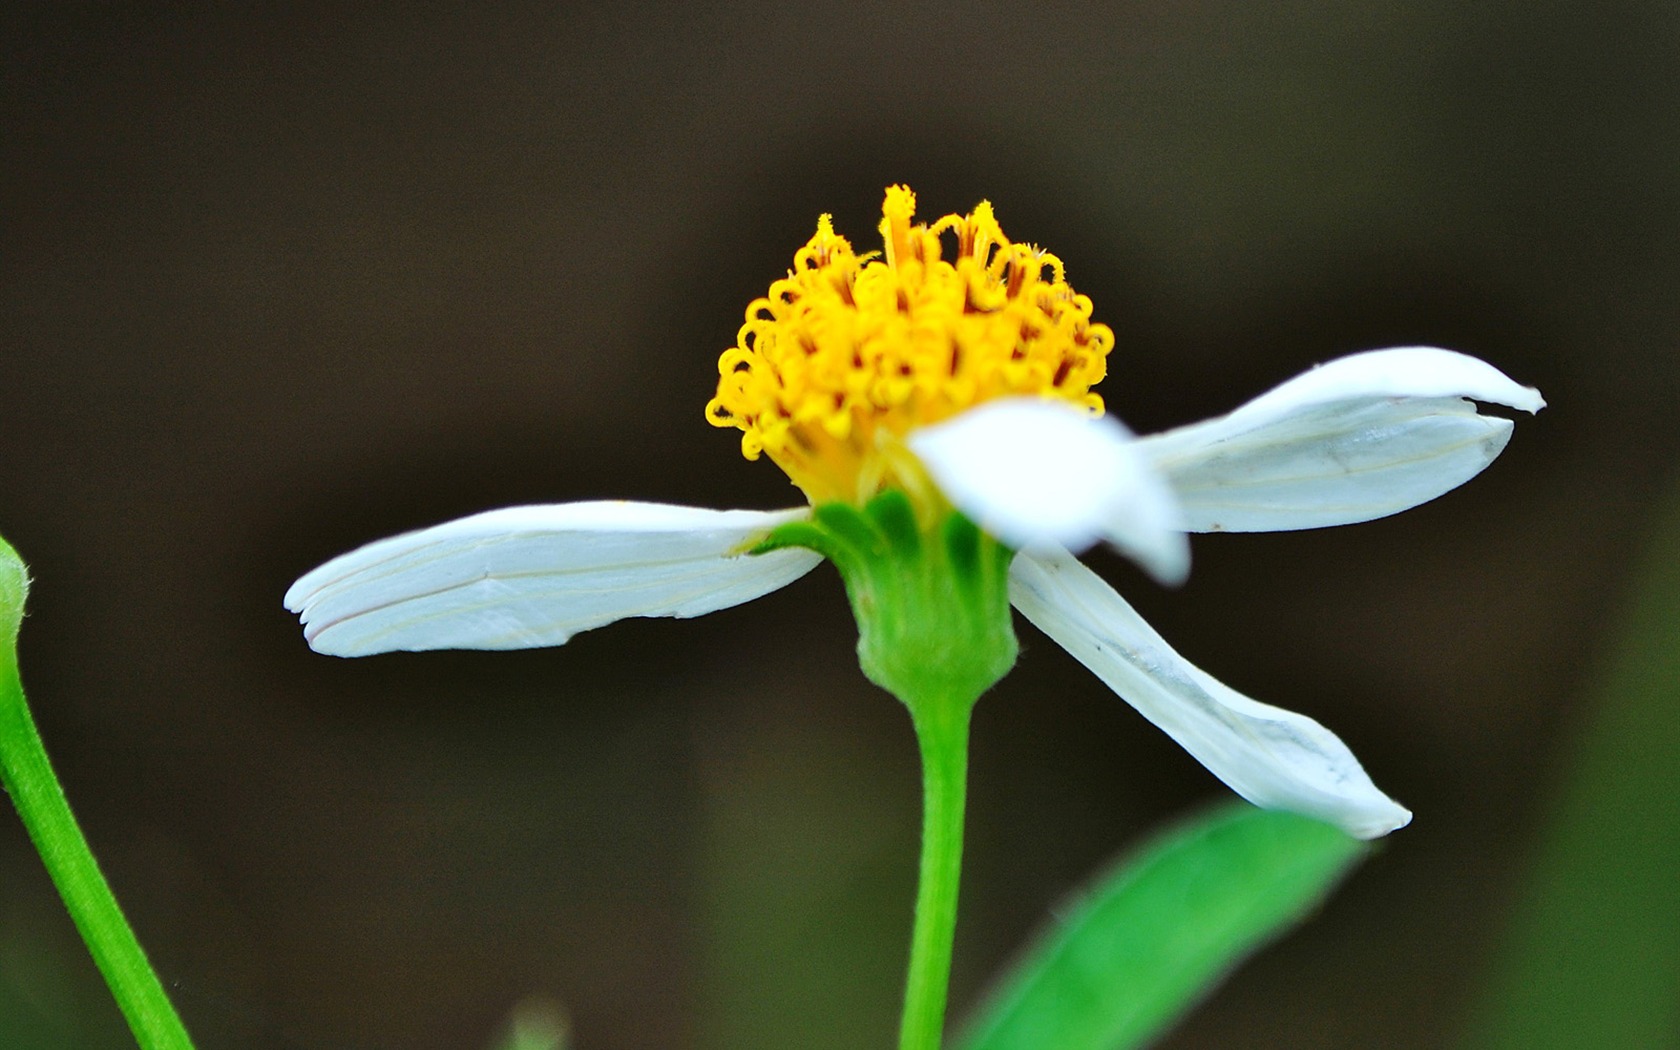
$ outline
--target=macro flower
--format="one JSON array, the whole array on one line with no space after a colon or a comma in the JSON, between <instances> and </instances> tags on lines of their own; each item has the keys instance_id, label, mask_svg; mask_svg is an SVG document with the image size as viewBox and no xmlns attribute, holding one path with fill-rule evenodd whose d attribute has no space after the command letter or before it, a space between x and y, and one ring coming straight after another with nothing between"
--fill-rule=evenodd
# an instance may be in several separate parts
<instances>
[{"instance_id":1,"label":"macro flower","mask_svg":"<svg viewBox=\"0 0 1680 1050\"><path fill-rule=\"evenodd\" d=\"M583 502L496 510L372 543L307 572L285 595L315 651L338 656L447 648L508 649L560 645L576 633L631 616L691 617L742 603L796 581L827 557L840 569L859 620L864 670L887 687L936 663L977 696L1014 662L1010 604L1233 789L1257 805L1308 814L1370 839L1405 825L1411 814L1378 789L1342 740L1310 718L1259 702L1223 685L1177 653L1072 552L1105 540L1166 584L1182 580L1190 564L1186 533L1297 530L1378 519L1438 497L1479 473L1505 448L1513 422L1478 411L1477 401L1535 413L1544 401L1488 364L1448 350L1416 347L1358 353L1314 368L1223 416L1156 435L1136 438L1111 418L1092 387L1103 378L1114 335L1070 287L1057 257L1004 237L989 205L919 225L908 189L889 188L883 208L883 253L858 255L824 215L787 276L750 305L737 344L720 356L718 390L705 412L712 425L739 430L746 459L771 458L804 493L808 505L781 511L716 510L635 502Z\"/></svg>"}]
</instances>

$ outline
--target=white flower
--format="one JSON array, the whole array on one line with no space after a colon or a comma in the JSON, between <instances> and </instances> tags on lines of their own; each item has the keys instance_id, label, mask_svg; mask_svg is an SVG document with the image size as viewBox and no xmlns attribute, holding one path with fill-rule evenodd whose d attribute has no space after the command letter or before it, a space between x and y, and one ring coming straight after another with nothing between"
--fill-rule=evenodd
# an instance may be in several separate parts
<instances>
[{"instance_id":1,"label":"white flower","mask_svg":"<svg viewBox=\"0 0 1680 1050\"><path fill-rule=\"evenodd\" d=\"M1166 582L1182 579L1189 565L1185 532L1296 530L1371 520L1432 500L1476 475L1503 450L1513 425L1508 419L1478 413L1477 400L1535 413L1543 399L1480 360L1437 348L1403 348L1352 355L1311 370L1220 418L1136 439L1115 424L1042 399L991 400L952 419L910 432L906 444L952 505L1019 552L1011 567L1011 599L1018 610L1247 800L1331 821L1358 837L1377 837L1408 823L1411 814L1376 788L1349 749L1317 721L1248 698L1211 678L1172 649L1114 590L1067 552L1104 538ZM822 559L803 547L747 554L773 527L809 515L809 507L773 512L712 510L635 502L589 502L501 509L380 541L334 559L297 580L285 597L315 651L337 656L448 648L507 649L560 645L579 632L633 616L695 616L751 600L804 576Z\"/></svg>"}]
</instances>

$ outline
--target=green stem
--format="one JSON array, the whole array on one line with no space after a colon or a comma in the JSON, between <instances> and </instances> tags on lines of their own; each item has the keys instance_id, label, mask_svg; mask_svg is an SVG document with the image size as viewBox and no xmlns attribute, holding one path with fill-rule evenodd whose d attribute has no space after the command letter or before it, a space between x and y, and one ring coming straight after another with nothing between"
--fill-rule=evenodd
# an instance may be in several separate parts
<instances>
[{"instance_id":1,"label":"green stem","mask_svg":"<svg viewBox=\"0 0 1680 1050\"><path fill-rule=\"evenodd\" d=\"M141 1047L147 1050L191 1050L192 1043L105 880L79 828L50 763L24 697L13 644L9 639L0 642L0 773L29 834L74 921Z\"/></svg>"},{"instance_id":2,"label":"green stem","mask_svg":"<svg viewBox=\"0 0 1680 1050\"><path fill-rule=\"evenodd\" d=\"M941 1044L953 950L961 865L966 787L969 704L958 704L915 717L922 760L924 793L923 833L918 890L899 1044L900 1050L938 1050Z\"/></svg>"},{"instance_id":3,"label":"green stem","mask_svg":"<svg viewBox=\"0 0 1680 1050\"><path fill-rule=\"evenodd\" d=\"M860 666L868 678L901 700L910 713L919 742L923 767L924 813L921 862L899 1050L940 1050L951 965L961 864L970 714L977 699L1012 667L1018 654L1008 594L1008 569L1014 553L948 507L917 506L904 491L887 490L862 507L836 503L817 505L810 520L781 526L758 548L763 551L791 545L808 546L832 560L843 577L858 626Z\"/></svg>"}]
</instances>

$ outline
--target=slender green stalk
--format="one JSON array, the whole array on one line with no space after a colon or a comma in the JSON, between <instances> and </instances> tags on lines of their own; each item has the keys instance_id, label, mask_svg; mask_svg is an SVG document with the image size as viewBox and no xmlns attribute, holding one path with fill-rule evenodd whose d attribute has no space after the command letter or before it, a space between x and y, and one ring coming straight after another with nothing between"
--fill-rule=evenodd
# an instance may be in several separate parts
<instances>
[{"instance_id":1,"label":"slender green stalk","mask_svg":"<svg viewBox=\"0 0 1680 1050\"><path fill-rule=\"evenodd\" d=\"M922 757L924 794L923 833L917 899L899 1042L900 1050L937 1050L941 1044L956 922L963 840L969 719L969 705L960 705L946 717L918 717L915 724Z\"/></svg>"},{"instance_id":2,"label":"slender green stalk","mask_svg":"<svg viewBox=\"0 0 1680 1050\"><path fill-rule=\"evenodd\" d=\"M192 1043L105 880L67 802L26 702L19 677L15 643L27 581L12 549L0 539L0 684L0 776L38 852L137 1040L143 1050L191 1050Z\"/></svg>"},{"instance_id":3,"label":"slender green stalk","mask_svg":"<svg viewBox=\"0 0 1680 1050\"><path fill-rule=\"evenodd\" d=\"M833 561L843 578L859 629L858 658L866 676L903 702L911 715L921 752L924 788L923 843L899 1050L940 1050L953 949L962 849L970 714L977 699L1013 666L1017 653L1008 595L1008 568L1014 553L948 508L917 506L904 491L887 490L862 507L833 503L816 506L811 519L779 527L760 549L794 545L810 547Z\"/></svg>"}]
</instances>

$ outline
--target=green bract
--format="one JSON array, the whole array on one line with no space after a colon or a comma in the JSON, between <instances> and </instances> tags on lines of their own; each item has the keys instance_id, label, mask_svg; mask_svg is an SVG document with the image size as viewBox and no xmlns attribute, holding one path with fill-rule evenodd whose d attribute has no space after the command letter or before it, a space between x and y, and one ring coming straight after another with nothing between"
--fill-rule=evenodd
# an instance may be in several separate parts
<instances>
[{"instance_id":1,"label":"green bract","mask_svg":"<svg viewBox=\"0 0 1680 1050\"><path fill-rule=\"evenodd\" d=\"M925 521L904 491L888 490L861 507L843 503L817 505L810 520L787 523L774 530L757 552L804 545L832 561L843 579L860 633L858 648L860 664L867 677L905 702L919 718L934 712L918 710L924 703L966 708L1013 667L1019 651L1012 624L1007 571L1014 552L987 535L961 514L951 510Z\"/></svg>"}]
</instances>

